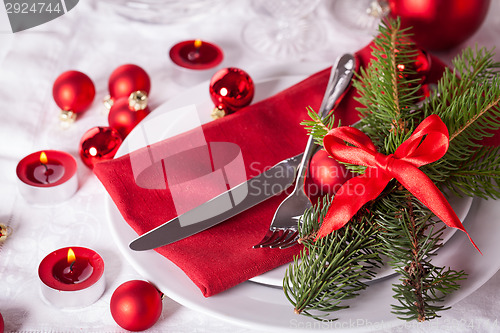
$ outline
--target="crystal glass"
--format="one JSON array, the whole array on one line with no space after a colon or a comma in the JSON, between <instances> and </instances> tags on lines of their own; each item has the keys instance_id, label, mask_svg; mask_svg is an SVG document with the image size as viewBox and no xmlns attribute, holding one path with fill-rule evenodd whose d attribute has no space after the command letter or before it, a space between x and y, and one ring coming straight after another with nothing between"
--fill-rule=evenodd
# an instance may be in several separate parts
<instances>
[{"instance_id":1,"label":"crystal glass","mask_svg":"<svg viewBox=\"0 0 500 333\"><path fill-rule=\"evenodd\" d=\"M336 0L332 6L333 15L335 19L346 27L361 30L375 30L378 26L382 18L388 14L390 9L387 0Z\"/></svg>"},{"instance_id":2,"label":"crystal glass","mask_svg":"<svg viewBox=\"0 0 500 333\"><path fill-rule=\"evenodd\" d=\"M317 7L321 0L253 0L252 5L258 16L248 23L243 30L243 40L247 46L259 53L280 58L294 59L299 58L305 53L314 49L322 40L323 33L315 21L311 14Z\"/></svg>"},{"instance_id":3,"label":"crystal glass","mask_svg":"<svg viewBox=\"0 0 500 333\"><path fill-rule=\"evenodd\" d=\"M196 19L216 12L226 4L228 0L136 0L112 0L102 1L96 0L96 6L106 6L111 7L113 11L124 17L138 21L150 23L160 23L164 24L181 22L187 20Z\"/></svg>"}]
</instances>

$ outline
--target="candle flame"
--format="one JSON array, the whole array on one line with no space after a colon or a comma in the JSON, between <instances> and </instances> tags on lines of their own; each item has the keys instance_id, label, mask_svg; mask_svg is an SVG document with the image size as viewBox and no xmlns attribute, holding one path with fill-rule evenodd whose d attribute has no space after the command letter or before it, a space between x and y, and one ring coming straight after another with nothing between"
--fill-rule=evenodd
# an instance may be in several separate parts
<instances>
[{"instance_id":1,"label":"candle flame","mask_svg":"<svg viewBox=\"0 0 500 333\"><path fill-rule=\"evenodd\" d=\"M74 263L72 262L76 261L76 257L74 252L70 247L68 250L67 258L67 262L70 263Z\"/></svg>"},{"instance_id":2,"label":"candle flame","mask_svg":"<svg viewBox=\"0 0 500 333\"><path fill-rule=\"evenodd\" d=\"M201 47L202 43L203 42L199 39L197 39L194 41L194 45L196 49L199 49Z\"/></svg>"},{"instance_id":3,"label":"candle flame","mask_svg":"<svg viewBox=\"0 0 500 333\"><path fill-rule=\"evenodd\" d=\"M40 162L43 164L47 164L48 161L47 156L45 152L41 152L40 157Z\"/></svg>"}]
</instances>

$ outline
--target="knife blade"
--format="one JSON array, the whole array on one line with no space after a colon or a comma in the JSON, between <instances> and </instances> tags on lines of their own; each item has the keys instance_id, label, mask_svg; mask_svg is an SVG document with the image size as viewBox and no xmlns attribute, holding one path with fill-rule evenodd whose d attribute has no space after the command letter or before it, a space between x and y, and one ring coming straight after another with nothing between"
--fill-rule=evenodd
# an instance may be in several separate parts
<instances>
[{"instance_id":1,"label":"knife blade","mask_svg":"<svg viewBox=\"0 0 500 333\"><path fill-rule=\"evenodd\" d=\"M293 157L283 160L271 168L245 182L242 183L204 203L157 227L143 234L131 242L129 246L132 250L139 251L149 250L172 243L207 229L232 217L242 212L271 197L284 191L293 184L296 174L297 168L302 158L302 153ZM235 205L219 213L221 205L225 205L229 202L234 202L234 197L245 197L242 201ZM206 216L212 216L207 219Z\"/></svg>"}]
</instances>

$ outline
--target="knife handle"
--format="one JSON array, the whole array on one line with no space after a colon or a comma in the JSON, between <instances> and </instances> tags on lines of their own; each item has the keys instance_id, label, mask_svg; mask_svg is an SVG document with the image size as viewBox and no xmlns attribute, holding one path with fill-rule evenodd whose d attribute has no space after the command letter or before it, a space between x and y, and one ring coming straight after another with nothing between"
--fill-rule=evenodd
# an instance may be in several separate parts
<instances>
[{"instance_id":1,"label":"knife handle","mask_svg":"<svg viewBox=\"0 0 500 333\"><path fill-rule=\"evenodd\" d=\"M345 54L337 59L336 65L332 68L326 90L318 113L322 118L326 116L340 100L352 80L356 63L354 55L350 54ZM295 191L303 191L303 185L305 180L307 168L310 159L316 150L317 147L312 136L310 135L298 170Z\"/></svg>"}]
</instances>

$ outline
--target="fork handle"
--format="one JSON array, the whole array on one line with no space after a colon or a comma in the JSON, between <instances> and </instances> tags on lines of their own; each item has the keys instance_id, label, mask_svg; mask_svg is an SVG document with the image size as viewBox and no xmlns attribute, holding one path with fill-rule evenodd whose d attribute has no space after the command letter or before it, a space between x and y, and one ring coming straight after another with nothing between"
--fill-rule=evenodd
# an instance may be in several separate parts
<instances>
[{"instance_id":1,"label":"fork handle","mask_svg":"<svg viewBox=\"0 0 500 333\"><path fill-rule=\"evenodd\" d=\"M322 118L326 116L340 100L350 83L354 73L355 65L355 57L351 54L345 54L338 58L335 66L333 66L330 75L326 90L320 107L319 114ZM317 147L312 136L310 135L300 164L298 168L296 183L294 193L297 191L304 191L304 185L306 174L308 164Z\"/></svg>"}]
</instances>

